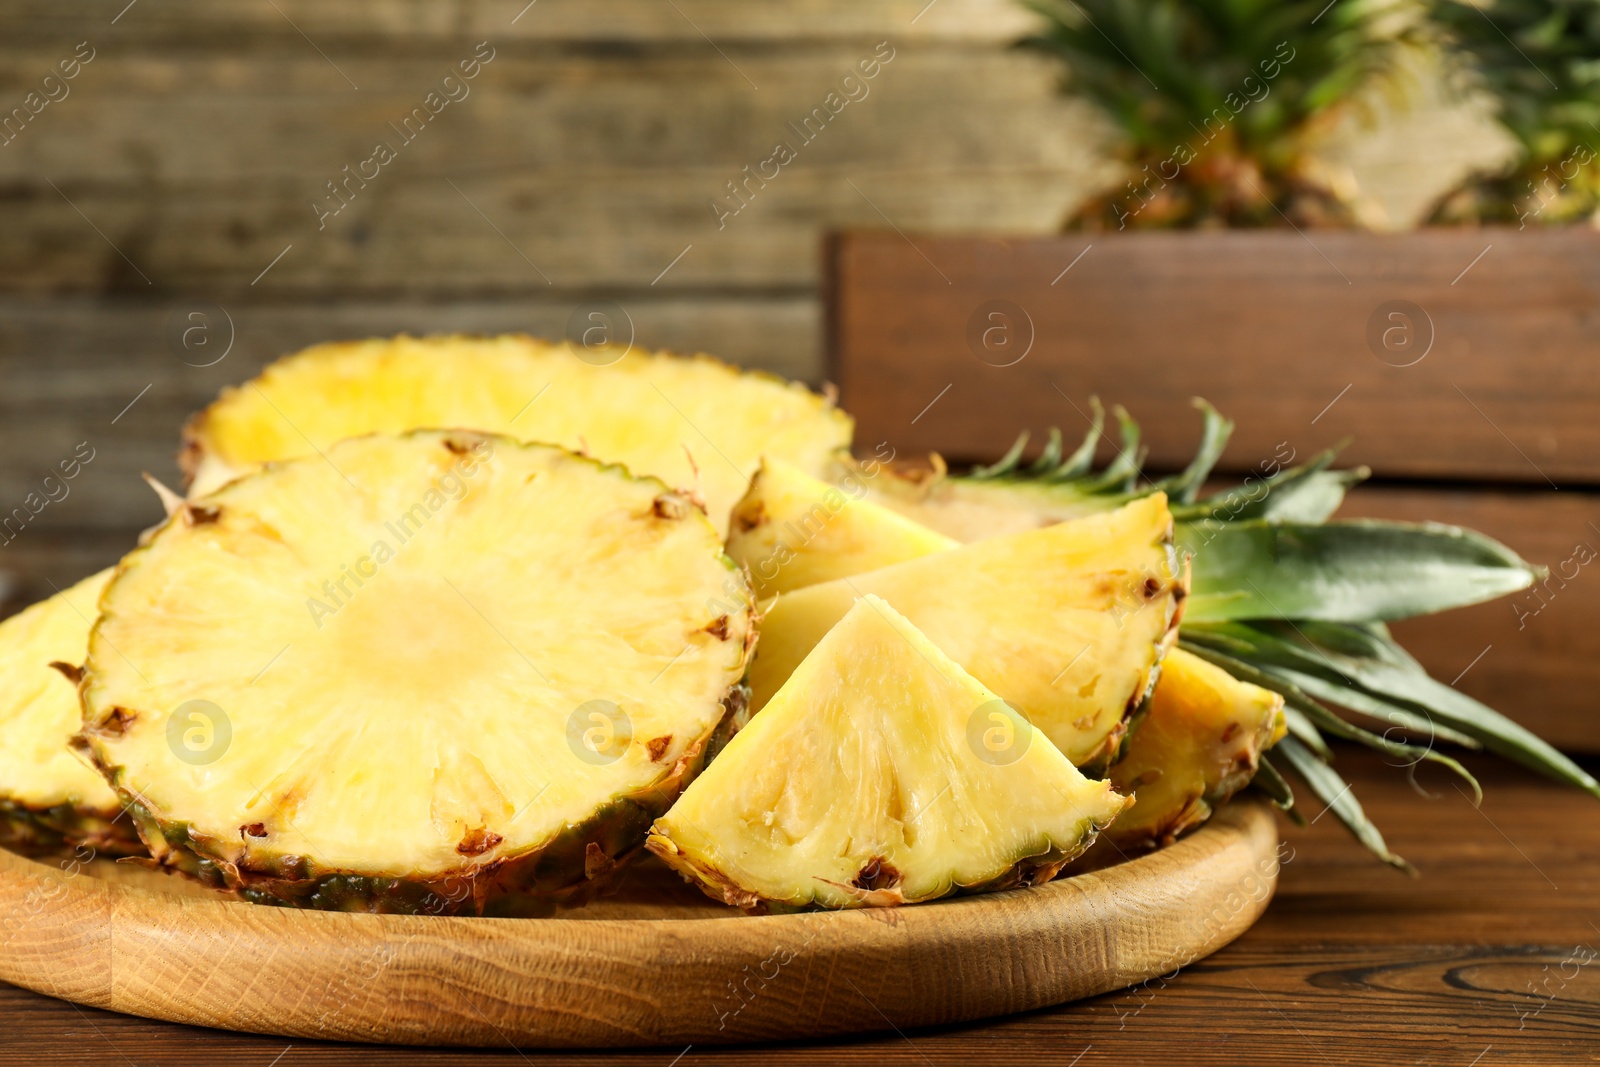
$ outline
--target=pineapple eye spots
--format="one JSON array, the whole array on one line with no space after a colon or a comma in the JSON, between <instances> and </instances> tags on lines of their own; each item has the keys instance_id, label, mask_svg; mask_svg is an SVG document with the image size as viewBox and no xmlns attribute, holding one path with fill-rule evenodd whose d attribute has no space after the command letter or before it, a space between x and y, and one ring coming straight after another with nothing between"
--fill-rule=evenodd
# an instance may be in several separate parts
<instances>
[{"instance_id":1,"label":"pineapple eye spots","mask_svg":"<svg viewBox=\"0 0 1600 1067\"><path fill-rule=\"evenodd\" d=\"M481 855L493 849L502 843L504 839L502 835L490 831L485 827L476 827L468 830L462 841L456 847L456 851L465 856L476 856Z\"/></svg>"},{"instance_id":2,"label":"pineapple eye spots","mask_svg":"<svg viewBox=\"0 0 1600 1067\"><path fill-rule=\"evenodd\" d=\"M869 892L895 888L902 882L902 875L888 860L881 857L874 857L863 866L852 881L852 886Z\"/></svg>"},{"instance_id":3,"label":"pineapple eye spots","mask_svg":"<svg viewBox=\"0 0 1600 1067\"><path fill-rule=\"evenodd\" d=\"M679 520L688 515L690 505L681 497L674 494L663 494L652 501L652 514L657 518L668 520Z\"/></svg>"}]
</instances>

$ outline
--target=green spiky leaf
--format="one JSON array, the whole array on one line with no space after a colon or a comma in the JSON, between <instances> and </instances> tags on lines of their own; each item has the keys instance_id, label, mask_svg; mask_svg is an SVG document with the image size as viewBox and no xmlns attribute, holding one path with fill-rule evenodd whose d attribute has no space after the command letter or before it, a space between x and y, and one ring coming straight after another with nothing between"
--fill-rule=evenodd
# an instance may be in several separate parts
<instances>
[{"instance_id":1,"label":"green spiky leaf","mask_svg":"<svg viewBox=\"0 0 1600 1067\"><path fill-rule=\"evenodd\" d=\"M1417 872L1407 861L1390 851L1381 833L1366 815L1350 786L1336 771L1291 737L1280 742L1274 750L1326 806L1372 853L1387 863L1414 876Z\"/></svg>"},{"instance_id":2,"label":"green spiky leaf","mask_svg":"<svg viewBox=\"0 0 1600 1067\"><path fill-rule=\"evenodd\" d=\"M1267 796L1275 805L1288 814L1297 825L1304 826L1305 820L1296 809L1293 791L1289 784L1267 757L1263 756L1259 761L1257 773L1252 779L1252 785Z\"/></svg>"},{"instance_id":3,"label":"green spiky leaf","mask_svg":"<svg viewBox=\"0 0 1600 1067\"><path fill-rule=\"evenodd\" d=\"M1259 645L1237 635L1229 629L1243 624L1195 624L1184 628L1184 639L1191 644L1205 646L1244 662L1303 691L1315 699L1335 705L1434 741L1443 741L1476 750L1484 747L1476 737L1443 724L1426 711L1373 694L1343 679L1335 681L1258 657Z\"/></svg>"},{"instance_id":4,"label":"green spiky leaf","mask_svg":"<svg viewBox=\"0 0 1600 1067\"><path fill-rule=\"evenodd\" d=\"M1221 632L1250 643L1249 659L1305 672L1364 692L1385 702L1403 705L1428 716L1440 726L1465 733L1479 741L1486 750L1555 780L1600 797L1600 782L1535 734L1478 701L1430 677L1391 640L1365 628L1304 621L1294 624L1232 624L1220 627L1201 627L1199 633L1185 620L1185 635L1190 644L1207 640L1202 631Z\"/></svg>"},{"instance_id":5,"label":"green spiky leaf","mask_svg":"<svg viewBox=\"0 0 1600 1067\"><path fill-rule=\"evenodd\" d=\"M1185 524L1178 527L1178 544L1194 556L1192 596L1186 610L1186 621L1275 618L1347 620L1393 620L1468 605L1526 588L1542 573L1497 541L1461 527L1373 520L1349 520L1320 525L1253 520L1203 527Z\"/></svg>"},{"instance_id":6,"label":"green spiky leaf","mask_svg":"<svg viewBox=\"0 0 1600 1067\"><path fill-rule=\"evenodd\" d=\"M1200 489L1224 451L1234 429L1234 423L1221 415L1212 405L1200 398L1195 398L1192 404L1202 412L1203 422L1201 442L1190 464L1182 473L1157 482L1155 488L1165 491L1173 502L1179 505L1188 505L1193 503Z\"/></svg>"},{"instance_id":7,"label":"green spiky leaf","mask_svg":"<svg viewBox=\"0 0 1600 1067\"><path fill-rule=\"evenodd\" d=\"M1458 761L1433 749L1432 745L1420 746L1378 735L1347 722L1312 698L1297 686L1241 660L1226 656L1192 642L1182 642L1186 649L1228 671L1236 677L1284 695L1286 722L1302 716L1315 734L1323 732L1342 739L1356 742L1380 752L1405 761L1410 767L1424 760L1439 763L1468 782L1474 791L1475 803L1481 801L1482 792L1478 782ZM1319 751L1316 745L1308 745L1324 762L1331 762L1331 755L1324 744ZM1306 739L1291 726L1290 734L1306 744Z\"/></svg>"}]
</instances>

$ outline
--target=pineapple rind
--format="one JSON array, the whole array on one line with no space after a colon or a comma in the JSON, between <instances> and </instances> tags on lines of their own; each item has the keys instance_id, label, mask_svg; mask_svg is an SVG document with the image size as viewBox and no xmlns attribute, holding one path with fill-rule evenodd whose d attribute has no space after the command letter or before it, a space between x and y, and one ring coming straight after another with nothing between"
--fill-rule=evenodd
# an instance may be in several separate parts
<instances>
[{"instance_id":1,"label":"pineapple rind","mask_svg":"<svg viewBox=\"0 0 1600 1067\"><path fill-rule=\"evenodd\" d=\"M652 519L703 524L707 558L728 581L706 586L706 604L728 613L709 634L732 653L723 689L699 732L668 741L671 762L655 778L618 794L543 840L411 874L380 873L316 859L246 838L198 831L189 820L162 810L130 776L114 752L119 730L107 728L117 709L98 688L93 641L83 686L85 727L79 738L110 783L125 800L156 866L172 869L257 902L324 909L432 914L541 913L558 904L581 902L639 850L649 826L699 770L726 720L749 701L741 681L753 643L753 600L703 512L655 478L633 476L623 464L603 462L554 447L471 432L421 430L386 439L398 442L436 442L455 454L464 442L490 441L497 450L560 455L564 460L635 485L648 512L651 496L670 503ZM166 532L195 522L180 508L119 566L106 595L106 609L93 631L96 637L114 615L116 585L157 548ZM326 460L308 458L268 464L259 475L244 478L189 507L226 507L248 481L297 465L312 467ZM384 443L381 435L345 442L339 449L358 449Z\"/></svg>"},{"instance_id":2,"label":"pineapple rind","mask_svg":"<svg viewBox=\"0 0 1600 1067\"><path fill-rule=\"evenodd\" d=\"M279 854L240 864L217 858L214 845L181 820L163 819L135 800L128 809L157 867L177 871L213 889L232 892L255 904L331 911L415 915L493 915L527 917L548 915L558 907L578 906L606 888L625 864L638 855L652 823L670 807L670 802L704 766L705 741L700 742L669 780L611 803L542 846L482 864L471 864L424 879L384 877L322 867L303 857ZM740 699L730 690L729 705Z\"/></svg>"},{"instance_id":3,"label":"pineapple rind","mask_svg":"<svg viewBox=\"0 0 1600 1067\"><path fill-rule=\"evenodd\" d=\"M86 849L92 854L115 858L145 855L146 849L132 822L119 810L116 815L97 813L67 802L47 808L32 808L11 800L0 800L0 847L33 858L83 854Z\"/></svg>"}]
</instances>

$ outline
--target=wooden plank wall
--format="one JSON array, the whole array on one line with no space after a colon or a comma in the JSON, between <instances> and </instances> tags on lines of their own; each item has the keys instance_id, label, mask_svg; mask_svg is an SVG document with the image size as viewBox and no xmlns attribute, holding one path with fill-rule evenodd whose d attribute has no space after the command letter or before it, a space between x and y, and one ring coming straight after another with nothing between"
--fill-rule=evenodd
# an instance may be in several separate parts
<instances>
[{"instance_id":1,"label":"wooden plank wall","mask_svg":"<svg viewBox=\"0 0 1600 1067\"><path fill-rule=\"evenodd\" d=\"M818 245L822 231L840 226L1048 233L1083 195L1112 176L1091 110L1056 94L1056 68L1009 46L1029 25L1014 0L534 0L229 0L93 0L74 5L13 0L0 28L0 155L0 511L13 506L82 441L97 457L0 557L30 598L116 557L134 530L158 515L138 472L169 478L181 418L276 355L318 340L410 330L561 332L574 309L587 301L616 301L631 313L638 343L708 351L815 383L822 379ZM1476 153L1482 130L1457 113L1427 112L1363 137L1360 158L1401 217ZM216 367L191 367L166 337L172 317L210 305L231 317L232 350ZM777 141L792 141L797 157L764 185L751 181L739 212L726 187L772 156ZM382 139L396 157L343 188L348 204L326 219L328 187L371 158ZM858 95L806 143L789 127L846 88ZM408 142L393 130L433 93L450 100ZM44 90L58 97L20 121L11 110ZM866 59L879 62L863 89L842 84ZM65 61L76 77L44 83Z\"/></svg>"},{"instance_id":2,"label":"wooden plank wall","mask_svg":"<svg viewBox=\"0 0 1600 1067\"><path fill-rule=\"evenodd\" d=\"M1050 230L1083 192L1106 177L1089 111L1056 95L1052 67L1006 47L1027 25L1012 0L862 3L839 0L750 5L728 0L521 0L491 3L138 0L67 6L25 0L8 5L0 41L0 111L20 104L61 61L92 54L54 100L0 146L0 497L8 510L85 440L96 456L22 536L0 548L0 566L20 578L17 600L34 597L120 555L137 529L160 515L140 471L171 479L179 425L189 413L275 356L324 339L400 332L520 330L558 336L576 306L601 299L624 306L643 345L707 351L793 377L819 381L818 235L824 225L882 223L884 214L907 225ZM216 367L173 349L166 330L174 314L210 307L218 351L231 331L234 347ZM778 139L794 142L798 157L769 182L744 186L749 206L718 220L739 205L726 187L770 157ZM372 180L344 187L350 203L331 218L327 185L371 157L379 139L396 151ZM805 144L788 126L848 87L858 96ZM459 96L407 142L394 130L432 91ZM865 59L878 63L876 77L841 86ZM459 63L488 55L474 79L461 79Z\"/></svg>"}]
</instances>

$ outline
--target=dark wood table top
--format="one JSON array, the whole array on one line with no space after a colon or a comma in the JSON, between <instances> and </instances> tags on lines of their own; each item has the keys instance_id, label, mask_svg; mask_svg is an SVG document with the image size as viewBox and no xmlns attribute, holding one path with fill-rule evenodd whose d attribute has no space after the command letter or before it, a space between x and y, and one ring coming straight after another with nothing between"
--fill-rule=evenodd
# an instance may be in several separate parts
<instances>
[{"instance_id":1,"label":"dark wood table top","mask_svg":"<svg viewBox=\"0 0 1600 1067\"><path fill-rule=\"evenodd\" d=\"M1303 831L1284 826L1289 847L1278 896L1263 919L1242 939L1165 981L1067 1006L978 1024L801 1045L551 1054L530 1050L415 1050L294 1041L178 1026L91 1010L0 984L0 1064L86 1063L132 1065L260 1065L610 1063L690 1066L703 1063L824 1064L1218 1064L1452 1064L1465 1066L1600 1063L1600 934L1600 804L1477 757L1486 799L1478 811L1447 775L1429 770L1416 780L1361 751L1341 750L1340 763L1393 847L1422 869L1414 880L1370 860L1328 814Z\"/></svg>"}]
</instances>

